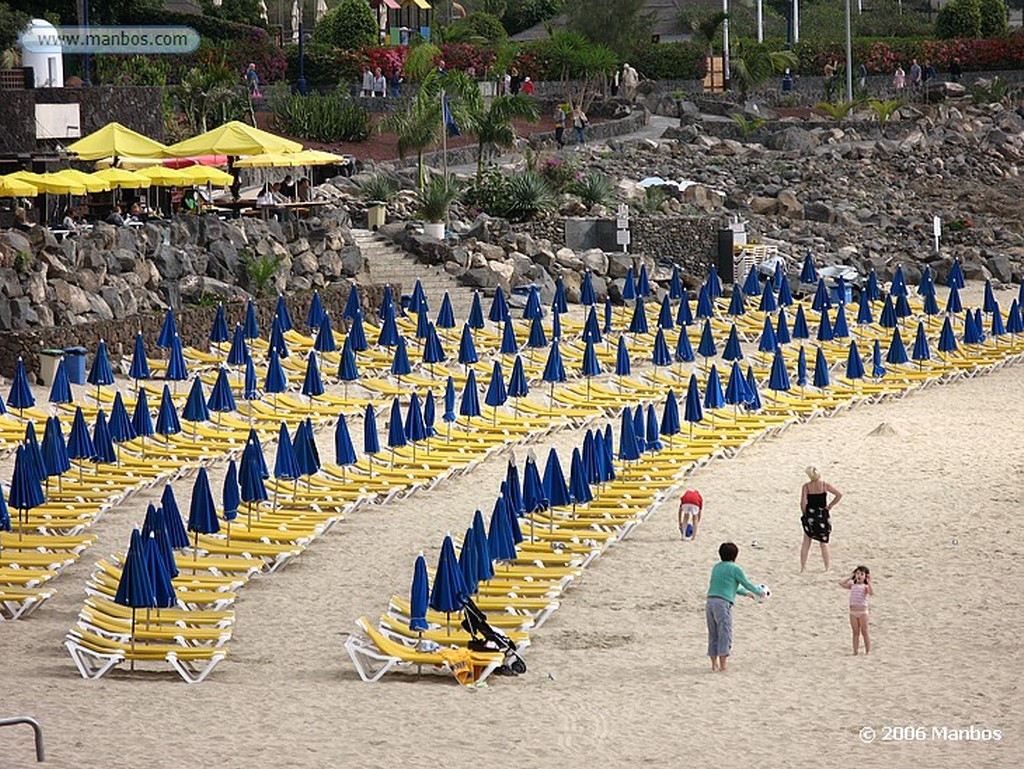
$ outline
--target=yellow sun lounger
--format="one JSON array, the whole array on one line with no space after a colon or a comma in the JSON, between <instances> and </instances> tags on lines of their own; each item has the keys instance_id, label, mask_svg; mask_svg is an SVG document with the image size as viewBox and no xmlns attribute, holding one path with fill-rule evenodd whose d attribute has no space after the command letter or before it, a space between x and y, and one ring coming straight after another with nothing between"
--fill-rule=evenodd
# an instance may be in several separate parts
<instances>
[{"instance_id":1,"label":"yellow sun lounger","mask_svg":"<svg viewBox=\"0 0 1024 769\"><path fill-rule=\"evenodd\" d=\"M0 620L17 620L30 614L47 600L54 595L56 591L44 588L0 587Z\"/></svg>"},{"instance_id":2,"label":"yellow sun lounger","mask_svg":"<svg viewBox=\"0 0 1024 769\"><path fill-rule=\"evenodd\" d=\"M104 637L80 628L71 628L64 643L83 678L96 680L100 678L117 665L126 660L133 662L156 662L167 661L187 684L201 683L227 654L226 647L182 646L173 644L125 643Z\"/></svg>"}]
</instances>

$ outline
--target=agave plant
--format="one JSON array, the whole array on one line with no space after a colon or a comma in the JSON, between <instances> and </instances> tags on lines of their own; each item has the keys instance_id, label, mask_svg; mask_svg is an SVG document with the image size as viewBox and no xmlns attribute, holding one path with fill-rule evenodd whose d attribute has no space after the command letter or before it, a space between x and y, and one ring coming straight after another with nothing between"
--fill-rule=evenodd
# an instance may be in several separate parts
<instances>
[{"instance_id":1,"label":"agave plant","mask_svg":"<svg viewBox=\"0 0 1024 769\"><path fill-rule=\"evenodd\" d=\"M508 184L505 217L513 221L526 221L533 218L538 214L554 208L555 198L543 177L532 171L526 171L510 178Z\"/></svg>"},{"instance_id":2,"label":"agave plant","mask_svg":"<svg viewBox=\"0 0 1024 769\"><path fill-rule=\"evenodd\" d=\"M892 99L884 100L872 99L868 101L868 106L875 114L880 124L885 125L892 117L906 102L901 99Z\"/></svg>"},{"instance_id":3,"label":"agave plant","mask_svg":"<svg viewBox=\"0 0 1024 769\"><path fill-rule=\"evenodd\" d=\"M400 189L398 182L394 179L382 173L376 173L361 187L361 193L364 200L371 201L391 202L396 198Z\"/></svg>"},{"instance_id":4,"label":"agave plant","mask_svg":"<svg viewBox=\"0 0 1024 769\"><path fill-rule=\"evenodd\" d=\"M446 219L451 204L458 199L460 190L459 185L454 176L434 175L421 189L418 196L418 212L427 222L441 222Z\"/></svg>"},{"instance_id":5,"label":"agave plant","mask_svg":"<svg viewBox=\"0 0 1024 769\"><path fill-rule=\"evenodd\" d=\"M815 108L823 112L840 124L846 116L855 108L856 102L850 101L823 102L816 103Z\"/></svg>"},{"instance_id":6,"label":"agave plant","mask_svg":"<svg viewBox=\"0 0 1024 769\"><path fill-rule=\"evenodd\" d=\"M607 175L594 171L588 171L584 176L571 184L569 189L573 194L577 195L588 208L597 205L606 205L614 201L615 188L611 180Z\"/></svg>"}]
</instances>

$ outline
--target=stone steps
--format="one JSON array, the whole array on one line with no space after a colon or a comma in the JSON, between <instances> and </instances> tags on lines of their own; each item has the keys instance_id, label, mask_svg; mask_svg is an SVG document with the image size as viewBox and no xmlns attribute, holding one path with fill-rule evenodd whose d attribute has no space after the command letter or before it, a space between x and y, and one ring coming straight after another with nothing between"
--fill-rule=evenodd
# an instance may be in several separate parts
<instances>
[{"instance_id":1,"label":"stone steps","mask_svg":"<svg viewBox=\"0 0 1024 769\"><path fill-rule=\"evenodd\" d=\"M352 228L352 235L363 256L373 282L380 284L400 285L403 294L410 294L419 278L427 298L431 317L435 316L440 307L445 291L449 294L455 316L458 321L464 321L468 316L473 297L473 290L461 284L441 268L418 263L404 251L394 246L376 233L365 229Z\"/></svg>"}]
</instances>

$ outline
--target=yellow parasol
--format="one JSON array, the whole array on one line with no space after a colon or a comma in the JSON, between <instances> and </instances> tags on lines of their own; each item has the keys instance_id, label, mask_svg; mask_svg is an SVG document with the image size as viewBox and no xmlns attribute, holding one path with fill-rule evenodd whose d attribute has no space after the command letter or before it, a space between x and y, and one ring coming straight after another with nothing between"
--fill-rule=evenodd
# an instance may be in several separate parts
<instances>
[{"instance_id":1,"label":"yellow parasol","mask_svg":"<svg viewBox=\"0 0 1024 769\"><path fill-rule=\"evenodd\" d=\"M116 122L111 122L102 128L70 145L68 151L77 154L81 160L95 160L109 156L128 155L162 157L166 154L166 146Z\"/></svg>"},{"instance_id":2,"label":"yellow parasol","mask_svg":"<svg viewBox=\"0 0 1024 769\"><path fill-rule=\"evenodd\" d=\"M194 165L179 169L181 173L189 178L193 184L204 184L209 183L215 186L227 186L232 184L234 180L233 176L219 169L208 166Z\"/></svg>"},{"instance_id":3,"label":"yellow parasol","mask_svg":"<svg viewBox=\"0 0 1024 769\"><path fill-rule=\"evenodd\" d=\"M0 176L0 198L19 197L35 197L38 193L37 187L27 181L7 176Z\"/></svg>"},{"instance_id":4,"label":"yellow parasol","mask_svg":"<svg viewBox=\"0 0 1024 769\"><path fill-rule=\"evenodd\" d=\"M74 169L64 169L53 174L52 177L66 180L71 183L76 183L84 186L87 193L109 191L111 187L110 183L105 179Z\"/></svg>"},{"instance_id":5,"label":"yellow parasol","mask_svg":"<svg viewBox=\"0 0 1024 769\"><path fill-rule=\"evenodd\" d=\"M121 168L106 168L94 173L95 176L104 179L110 184L111 188L127 188L131 189L140 188L148 188L151 184L151 180L146 176Z\"/></svg>"},{"instance_id":6,"label":"yellow parasol","mask_svg":"<svg viewBox=\"0 0 1024 769\"><path fill-rule=\"evenodd\" d=\"M86 194L86 188L84 184L67 179L58 177L54 174L49 173L39 174L27 171L19 171L7 176L6 178L27 182L38 189L38 193L45 193L62 195L66 194L81 195Z\"/></svg>"},{"instance_id":7,"label":"yellow parasol","mask_svg":"<svg viewBox=\"0 0 1024 769\"><path fill-rule=\"evenodd\" d=\"M319 150L305 150L295 153L269 153L249 156L235 162L235 167L286 167L324 165L335 163L342 163L348 159L344 156Z\"/></svg>"},{"instance_id":8,"label":"yellow parasol","mask_svg":"<svg viewBox=\"0 0 1024 769\"><path fill-rule=\"evenodd\" d=\"M161 166L153 166L141 169L137 173L149 179L152 185L163 187L188 187L193 186L194 182L179 170L169 168Z\"/></svg>"},{"instance_id":9,"label":"yellow parasol","mask_svg":"<svg viewBox=\"0 0 1024 769\"><path fill-rule=\"evenodd\" d=\"M232 121L208 132L170 146L165 150L168 155L176 157L184 157L208 154L218 154L232 156L298 152L303 149L300 143L286 139L237 121Z\"/></svg>"}]
</instances>

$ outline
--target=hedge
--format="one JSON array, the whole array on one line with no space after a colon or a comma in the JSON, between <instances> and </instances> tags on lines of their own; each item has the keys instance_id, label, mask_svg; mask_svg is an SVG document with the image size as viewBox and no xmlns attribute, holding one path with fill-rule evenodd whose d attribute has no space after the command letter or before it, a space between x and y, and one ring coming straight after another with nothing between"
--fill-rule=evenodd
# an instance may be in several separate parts
<instances>
[{"instance_id":1,"label":"hedge","mask_svg":"<svg viewBox=\"0 0 1024 769\"><path fill-rule=\"evenodd\" d=\"M921 65L928 61L940 69L946 69L957 59L963 71L1019 70L1024 60L1024 37L1007 38L935 40L916 38L857 39L853 41L853 59L858 64L863 62L870 74L892 74L899 63L906 69L915 57ZM800 58L799 73L806 75L823 75L824 67L830 60L846 61L843 41L803 41L793 47Z\"/></svg>"},{"instance_id":2,"label":"hedge","mask_svg":"<svg viewBox=\"0 0 1024 769\"><path fill-rule=\"evenodd\" d=\"M707 71L706 48L701 44L682 42L667 42L643 46L633 52L629 62L638 72L641 78L656 80L676 79L687 80L703 80Z\"/></svg>"}]
</instances>

